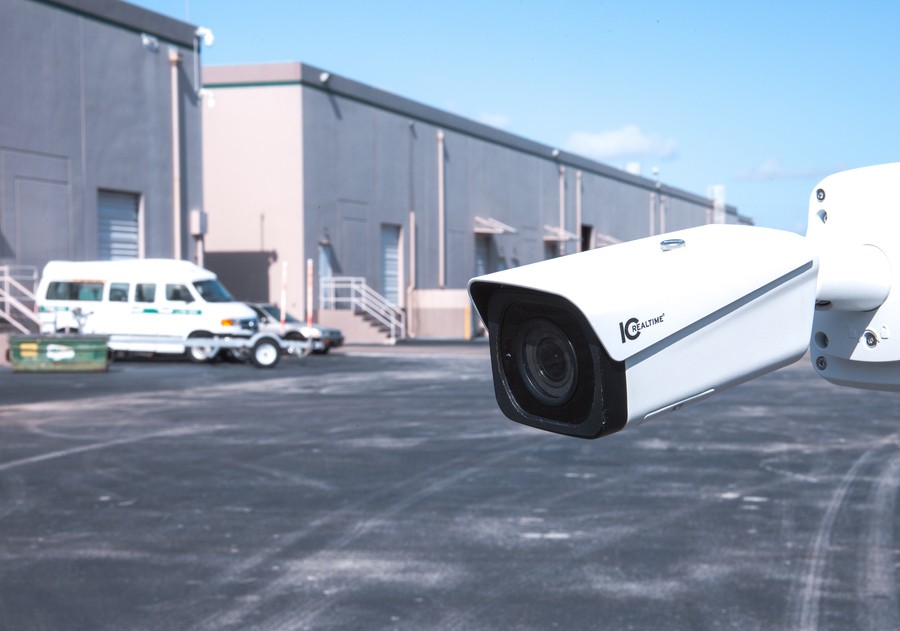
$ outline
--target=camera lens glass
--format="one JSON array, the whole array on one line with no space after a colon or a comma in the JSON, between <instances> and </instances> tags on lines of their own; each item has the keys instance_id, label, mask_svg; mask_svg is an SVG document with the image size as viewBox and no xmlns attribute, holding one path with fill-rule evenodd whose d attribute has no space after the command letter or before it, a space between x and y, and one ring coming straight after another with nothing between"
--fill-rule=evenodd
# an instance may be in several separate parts
<instances>
[{"instance_id":1,"label":"camera lens glass","mask_svg":"<svg viewBox=\"0 0 900 631\"><path fill-rule=\"evenodd\" d=\"M574 393L578 379L578 365L575 351L569 338L555 323L543 318L535 318L525 324L518 337L519 355L520 359L519 366L522 378L533 396L546 405L561 406L568 402Z\"/></svg>"}]
</instances>

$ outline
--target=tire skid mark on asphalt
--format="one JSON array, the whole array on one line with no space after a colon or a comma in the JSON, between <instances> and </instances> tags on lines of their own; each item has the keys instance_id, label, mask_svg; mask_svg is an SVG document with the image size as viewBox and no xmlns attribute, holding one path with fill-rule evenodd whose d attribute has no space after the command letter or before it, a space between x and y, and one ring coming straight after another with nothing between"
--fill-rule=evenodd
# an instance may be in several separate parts
<instances>
[{"instance_id":1,"label":"tire skid mark on asphalt","mask_svg":"<svg viewBox=\"0 0 900 631\"><path fill-rule=\"evenodd\" d=\"M219 400L223 393L233 393L237 385L222 385L199 388L188 388L180 390L163 390L122 395L101 395L80 399L76 402L70 401L38 402L16 406L14 423L30 433L42 436L82 442L86 440L100 441L100 436L91 436L86 432L91 427L84 422L90 419L92 410L120 409L129 411L116 426L117 429L138 426L145 428L144 418L157 421L170 413L181 409L180 400L189 397L194 401ZM79 411L78 415L72 415L73 404ZM223 428L219 426L205 431L216 431ZM103 427L111 427L108 423Z\"/></svg>"},{"instance_id":2,"label":"tire skid mark on asphalt","mask_svg":"<svg viewBox=\"0 0 900 631\"><path fill-rule=\"evenodd\" d=\"M101 442L112 433L120 434L132 428L139 427L146 430L148 423L160 424L159 417L168 410L158 403L153 406L142 406L136 405L132 402L127 407L128 411L127 415L123 415L118 422L108 422L98 427L82 420L75 424L71 423L71 412L64 412L64 417L60 418L55 416L43 415L33 418L26 417L18 419L20 426L30 434L43 438L48 438L79 442ZM90 413L79 407L83 412L84 419L90 418Z\"/></svg>"},{"instance_id":3,"label":"tire skid mark on asphalt","mask_svg":"<svg viewBox=\"0 0 900 631\"><path fill-rule=\"evenodd\" d=\"M828 444L817 445L805 444L800 454L804 456L830 456L836 453L855 453L861 450L889 448L900 448L900 433L887 436L876 440L866 439L842 441L840 445ZM779 466L786 462L791 462L797 454L797 449L794 447L776 456L760 462L760 468L771 473L788 477L799 481L817 483L821 482L823 477L828 475L826 470L805 473L795 472Z\"/></svg>"},{"instance_id":4,"label":"tire skid mark on asphalt","mask_svg":"<svg viewBox=\"0 0 900 631\"><path fill-rule=\"evenodd\" d=\"M697 511L697 505L693 504L654 514L654 519L633 524L627 529L607 536L601 541L589 539L578 543L578 558L590 558L604 548L610 549L627 539L640 539L648 536L648 532L657 529L664 529L670 525L675 525L695 515ZM479 606L471 605L463 612L453 612L450 617L441 620L440 628L446 631L464 631L478 627L483 614L495 606L489 601L506 597L501 592L485 598L485 603ZM777 478L773 480L750 485L743 489L742 494L751 496L765 492L769 493L791 483L788 478ZM543 575L539 569L535 569L531 579L534 584L545 585L553 583L553 577ZM673 588L672 600L682 596L686 588L683 582L672 581L663 583ZM721 503L721 495L716 494L698 497L698 503ZM565 495L575 495L592 494L582 489L560 495L561 500ZM635 591L646 595L648 586L642 583Z\"/></svg>"},{"instance_id":5,"label":"tire skid mark on asphalt","mask_svg":"<svg viewBox=\"0 0 900 631\"><path fill-rule=\"evenodd\" d=\"M533 442L529 441L519 448L482 461L480 465L467 468L436 480L400 501L359 523L328 546L292 560L297 561L308 561L340 550L371 531L373 526L382 523L384 519L395 516L425 498L448 487L462 479L477 474L480 470L508 459L522 452L535 449ZM264 603L284 595L296 588L296 577L289 574L276 579L253 595L246 603L211 617L191 627L200 631L227 628L241 628L247 616L262 607ZM243 574L275 558L311 533L334 522L340 523L347 514L354 514L359 508L358 504L340 510L312 523L302 530L288 537L282 536L277 547L262 552L245 562L224 581L213 581L216 586L238 579ZM340 596L332 595L314 605L305 602L301 612L288 611L253 626L257 629L315 629L318 618L328 610L340 606ZM637 524L631 532L619 534L601 543L583 543L579 545L580 556L593 549L609 546L611 541L619 541L628 537L640 537L643 531L658 527L663 523L675 523L694 514L697 507L687 506L659 515L652 523ZM487 603L442 621L441 627L450 630L476 628L480 615L494 605ZM776 488L789 483L788 477L773 482L760 483L744 489L748 493L755 493ZM450 468L455 471L471 457L462 457L437 467L434 473ZM390 497L401 487L410 483L392 486L383 493ZM719 502L719 496L715 495L707 497L708 502ZM533 437L527 434L518 437L526 440ZM377 496L373 496L368 502L377 501ZM581 489L571 494L582 494Z\"/></svg>"},{"instance_id":6,"label":"tire skid mark on asphalt","mask_svg":"<svg viewBox=\"0 0 900 631\"><path fill-rule=\"evenodd\" d=\"M799 597L794 604L794 623L789 627L798 631L816 631L818 627L824 581L832 535L837 518L843 507L850 488L858 478L862 470L874 460L878 448L872 448L863 453L854 463L844 476L832 495L813 541L806 560L805 569L799 579L802 584Z\"/></svg>"},{"instance_id":7,"label":"tire skid mark on asphalt","mask_svg":"<svg viewBox=\"0 0 900 631\"><path fill-rule=\"evenodd\" d=\"M319 479L293 474L287 474L283 472L276 467L243 462L239 462L234 465L243 470L263 475L271 479L302 487L315 489L320 491L331 492L334 490L334 485Z\"/></svg>"},{"instance_id":8,"label":"tire skid mark on asphalt","mask_svg":"<svg viewBox=\"0 0 900 631\"><path fill-rule=\"evenodd\" d=\"M237 390L250 393L255 392L263 393L271 388L281 388L288 389L297 381L293 376L258 382L229 382L214 384L191 385L185 387L122 393L106 393L98 392L92 396L80 397L76 400L38 401L27 403L19 403L9 407L0 405L0 417L13 413L18 416L24 413L38 413L67 412L67 418L71 417L72 407L86 410L99 408L108 409L115 406L145 404L157 407L163 402L188 396L200 400L218 400L225 394L233 393Z\"/></svg>"},{"instance_id":9,"label":"tire skid mark on asphalt","mask_svg":"<svg viewBox=\"0 0 900 631\"><path fill-rule=\"evenodd\" d=\"M373 513L336 538L328 545L291 560L295 562L312 560L345 548L353 542L371 532L376 526L408 509L412 506L466 478L475 475L485 469L533 448L533 442L529 441L518 447L488 458L482 458L482 454L474 452L435 467L431 473L436 478L409 494L403 494L403 499ZM427 472L414 479L394 485L370 496L367 501L345 507L311 523L297 532L281 537L277 545L258 553L211 582L212 589L233 582L241 576L282 555L288 549L315 531L335 523L340 523L349 515L356 513L362 506L376 504L385 497L395 497L398 490L416 484L430 476ZM225 628L243 628L243 622L248 615L261 609L264 604L288 593L296 587L296 575L286 573L258 590L253 597L227 611L220 612L192 626L196 630L219 630ZM339 605L339 598L332 596L313 605L305 604L300 612L290 611L253 626L257 629L297 629L314 628L314 621L327 610ZM479 464L460 469L473 458L478 460ZM524 441L530 436L524 435L518 438ZM452 473L443 474L448 468Z\"/></svg>"},{"instance_id":10,"label":"tire skid mark on asphalt","mask_svg":"<svg viewBox=\"0 0 900 631\"><path fill-rule=\"evenodd\" d=\"M874 581L881 585L880 592L889 591L892 603L883 603L882 609L886 614L878 620L884 624L875 624L867 628L876 630L900 628L896 611L897 607L896 586L893 576L894 564L893 546L890 538L894 515L894 495L900 485L900 455L897 455L879 478L883 505L870 525L870 539L872 530L878 530L876 547L869 546L869 560L879 553L877 575L867 579L870 583ZM810 594L804 606L809 612L794 617L809 620L813 614L816 621L810 626L787 625L786 628L810 631L817 629L818 610L824 567L833 527L848 490L861 471L874 457L879 450L897 444L899 433L877 441L877 446L867 451L850 470L833 496L816 538L816 547L810 555L804 577L804 587L811 585L819 591ZM691 506L668 511L664 514L655 516L653 522L635 525L628 533L623 532L605 540L602 544L587 542L579 544L579 556L590 556L592 550L611 545L628 537L640 537L643 531L679 521L695 513L696 507ZM762 469L783 477L748 487L742 490L742 495L752 495L765 491L769 492L798 479L806 481L804 476L787 475L785 471L761 466ZM451 622L446 621L441 627L450 630L472 628L477 622L480 613L491 606L485 604L482 608L468 610ZM718 501L718 496L711 496L708 501Z\"/></svg>"},{"instance_id":11,"label":"tire skid mark on asphalt","mask_svg":"<svg viewBox=\"0 0 900 631\"><path fill-rule=\"evenodd\" d=\"M773 474L790 478L803 482L809 482L816 483L820 481L820 476L793 472L778 466L784 462L784 458L771 458L760 462L760 468L768 472Z\"/></svg>"},{"instance_id":12,"label":"tire skid mark on asphalt","mask_svg":"<svg viewBox=\"0 0 900 631\"><path fill-rule=\"evenodd\" d=\"M205 427L191 426L183 426L145 434L132 436L49 452L15 460L0 464L0 473L16 468L35 464L51 460L93 451L165 437L182 436L212 432L220 430L223 426L209 426Z\"/></svg>"},{"instance_id":13,"label":"tire skid mark on asphalt","mask_svg":"<svg viewBox=\"0 0 900 631\"><path fill-rule=\"evenodd\" d=\"M883 469L873 489L865 552L861 560L864 566L860 588L860 601L865 611L864 617L868 629L876 630L900 628L895 564L896 556L893 535L897 493L900 488L900 454L895 454Z\"/></svg>"}]
</instances>

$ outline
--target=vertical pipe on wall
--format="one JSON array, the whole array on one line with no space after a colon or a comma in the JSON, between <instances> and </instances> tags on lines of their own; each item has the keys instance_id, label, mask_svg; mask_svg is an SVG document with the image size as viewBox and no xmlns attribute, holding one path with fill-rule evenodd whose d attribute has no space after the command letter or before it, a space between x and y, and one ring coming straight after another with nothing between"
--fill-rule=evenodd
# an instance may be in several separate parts
<instances>
[{"instance_id":1,"label":"vertical pipe on wall","mask_svg":"<svg viewBox=\"0 0 900 631\"><path fill-rule=\"evenodd\" d=\"M649 198L650 202L649 209L649 236L653 236L655 233L655 213L656 193L651 190Z\"/></svg>"},{"instance_id":2,"label":"vertical pipe on wall","mask_svg":"<svg viewBox=\"0 0 900 631\"><path fill-rule=\"evenodd\" d=\"M182 258L181 245L181 193L180 126L178 76L181 55L173 46L169 51L171 90L172 145L172 170L173 206L172 210L173 230L173 258L178 259Z\"/></svg>"},{"instance_id":3,"label":"vertical pipe on wall","mask_svg":"<svg viewBox=\"0 0 900 631\"><path fill-rule=\"evenodd\" d=\"M283 338L286 333L287 292L288 288L288 261L282 261L281 272L281 284L279 308L280 309L279 326L279 333ZM308 313L310 307L307 303L306 309Z\"/></svg>"},{"instance_id":4,"label":"vertical pipe on wall","mask_svg":"<svg viewBox=\"0 0 900 631\"><path fill-rule=\"evenodd\" d=\"M579 237L576 243L576 252L581 252L583 248L583 241L581 237L582 233L582 223L583 219L582 214L582 186L583 174L580 170L576 172L576 233Z\"/></svg>"},{"instance_id":5,"label":"vertical pipe on wall","mask_svg":"<svg viewBox=\"0 0 900 631\"><path fill-rule=\"evenodd\" d=\"M659 199L660 233L666 233L666 198L660 192Z\"/></svg>"},{"instance_id":6,"label":"vertical pipe on wall","mask_svg":"<svg viewBox=\"0 0 900 631\"><path fill-rule=\"evenodd\" d=\"M314 321L313 302L314 263L312 258L308 258L306 262L306 316L307 326L312 329L313 319Z\"/></svg>"},{"instance_id":7,"label":"vertical pipe on wall","mask_svg":"<svg viewBox=\"0 0 900 631\"><path fill-rule=\"evenodd\" d=\"M406 263L406 251L404 245L404 228L401 224L398 228L398 251L397 272L398 276L396 286L398 305L401 310L405 310L407 306L406 295L402 290L406 283L405 277Z\"/></svg>"},{"instance_id":8,"label":"vertical pipe on wall","mask_svg":"<svg viewBox=\"0 0 900 631\"><path fill-rule=\"evenodd\" d=\"M438 288L443 289L446 281L445 270L445 189L444 156L444 132L438 129L437 134L438 168L438 280Z\"/></svg>"},{"instance_id":9,"label":"vertical pipe on wall","mask_svg":"<svg viewBox=\"0 0 900 631\"><path fill-rule=\"evenodd\" d=\"M146 215L145 206L145 196L140 194L138 205L138 258L145 258L146 254L146 250L145 245L146 241L145 228L145 219Z\"/></svg>"},{"instance_id":10,"label":"vertical pipe on wall","mask_svg":"<svg viewBox=\"0 0 900 631\"><path fill-rule=\"evenodd\" d=\"M409 213L409 249L410 253L409 270L409 279L407 293L407 302L408 308L406 321L407 329L406 333L408 337L415 337L415 333L414 318L412 317L413 309L413 297L416 287L416 216L415 212L412 208Z\"/></svg>"},{"instance_id":11,"label":"vertical pipe on wall","mask_svg":"<svg viewBox=\"0 0 900 631\"><path fill-rule=\"evenodd\" d=\"M413 298L415 294L417 266L416 233L415 190L415 139L417 138L415 122L409 119L408 124L408 164L409 168L408 177L408 197L409 217L408 221L409 273L406 301L407 311L405 335L410 338L415 337L414 317L415 313Z\"/></svg>"},{"instance_id":12,"label":"vertical pipe on wall","mask_svg":"<svg viewBox=\"0 0 900 631\"><path fill-rule=\"evenodd\" d=\"M565 167L560 164L559 169L559 226L560 230L559 239L559 255L561 256L565 255L566 249L565 245L566 241L565 220Z\"/></svg>"}]
</instances>

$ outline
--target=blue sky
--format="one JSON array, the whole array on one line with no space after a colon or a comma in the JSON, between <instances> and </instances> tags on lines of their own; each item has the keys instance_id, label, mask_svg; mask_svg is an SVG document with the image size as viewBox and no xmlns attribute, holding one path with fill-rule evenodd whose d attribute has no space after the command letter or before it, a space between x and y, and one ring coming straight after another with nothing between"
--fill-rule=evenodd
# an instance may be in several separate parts
<instances>
[{"instance_id":1,"label":"blue sky","mask_svg":"<svg viewBox=\"0 0 900 631\"><path fill-rule=\"evenodd\" d=\"M215 43L202 51L205 65L297 60L397 94L616 166L638 161L647 177L658 166L662 182L704 195L711 184L725 185L727 202L760 225L805 233L808 195L818 181L834 171L900 160L900 2L766 2L590 2L527 0L428 2L401 1L211 0L140 0L134 4L214 30Z\"/></svg>"}]
</instances>

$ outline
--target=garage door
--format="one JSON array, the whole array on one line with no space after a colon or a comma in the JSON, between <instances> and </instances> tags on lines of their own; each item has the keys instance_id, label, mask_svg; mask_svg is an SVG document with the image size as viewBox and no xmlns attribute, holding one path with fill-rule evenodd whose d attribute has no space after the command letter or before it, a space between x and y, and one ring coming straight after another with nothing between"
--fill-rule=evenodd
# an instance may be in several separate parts
<instances>
[{"instance_id":1,"label":"garage door","mask_svg":"<svg viewBox=\"0 0 900 631\"><path fill-rule=\"evenodd\" d=\"M382 289L383 295L391 304L399 305L399 285L400 281L399 252L400 226L394 225L382 225L381 232L382 276Z\"/></svg>"},{"instance_id":2,"label":"garage door","mask_svg":"<svg viewBox=\"0 0 900 631\"><path fill-rule=\"evenodd\" d=\"M139 196L135 194L106 191L100 191L98 197L98 259L103 260L137 259L140 255L139 206Z\"/></svg>"}]
</instances>

